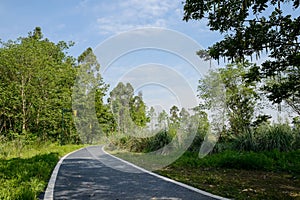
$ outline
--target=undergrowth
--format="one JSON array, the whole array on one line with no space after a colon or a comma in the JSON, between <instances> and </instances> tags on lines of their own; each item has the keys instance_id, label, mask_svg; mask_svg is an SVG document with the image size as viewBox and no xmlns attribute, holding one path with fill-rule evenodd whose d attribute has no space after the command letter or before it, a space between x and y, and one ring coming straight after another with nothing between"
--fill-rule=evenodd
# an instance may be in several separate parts
<instances>
[{"instance_id":1,"label":"undergrowth","mask_svg":"<svg viewBox=\"0 0 300 200\"><path fill-rule=\"evenodd\" d=\"M239 169L256 170L277 171L281 171L292 172L300 175L300 150L298 150L287 152L281 152L277 150L261 152L242 152L226 150L226 151L210 155L200 159L197 153L187 152L175 162L171 165L178 166L201 167L228 168Z\"/></svg>"},{"instance_id":2,"label":"undergrowth","mask_svg":"<svg viewBox=\"0 0 300 200\"><path fill-rule=\"evenodd\" d=\"M37 199L39 194L43 192L51 175L52 171L59 160L65 154L81 147L78 145L68 145L60 146L55 143L48 143L30 144L20 141L6 141L1 143L0 148L0 181L1 185L0 190L0 199L11 200L28 200Z\"/></svg>"}]
</instances>

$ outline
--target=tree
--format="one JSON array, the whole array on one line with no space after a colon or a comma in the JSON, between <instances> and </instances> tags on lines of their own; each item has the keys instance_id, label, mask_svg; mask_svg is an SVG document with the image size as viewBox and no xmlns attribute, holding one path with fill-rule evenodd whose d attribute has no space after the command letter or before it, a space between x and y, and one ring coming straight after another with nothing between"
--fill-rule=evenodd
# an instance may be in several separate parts
<instances>
[{"instance_id":1,"label":"tree","mask_svg":"<svg viewBox=\"0 0 300 200\"><path fill-rule=\"evenodd\" d=\"M109 113L107 116L102 112L107 112L108 110L104 105L102 100L104 95L108 88L108 85L105 84L101 76L100 71L100 65L98 62L96 57L91 48L87 48L78 58L78 63L79 65L77 69L78 76L77 83L74 88L73 93L73 109L78 110L78 115L76 119L76 126L81 138L84 143L92 143L97 140L100 140L103 132L101 125L106 122L105 116L109 118Z\"/></svg>"},{"instance_id":2,"label":"tree","mask_svg":"<svg viewBox=\"0 0 300 200\"><path fill-rule=\"evenodd\" d=\"M130 102L133 98L134 93L134 89L130 83L125 84L121 82L110 92L110 96L108 100L111 107L111 110L114 115L115 119L117 123L117 128L119 133L126 133L131 129L130 110Z\"/></svg>"},{"instance_id":3,"label":"tree","mask_svg":"<svg viewBox=\"0 0 300 200\"><path fill-rule=\"evenodd\" d=\"M294 108L299 111L300 81L300 57L299 48L300 22L299 11L294 18L289 11L284 10L282 4L288 5L290 8L296 10L299 6L299 0L266 0L262 1L246 0L215 1L193 0L186 0L184 7L184 20L188 21L192 19L196 20L207 19L210 29L225 34L224 39L208 48L208 53L211 58L218 60L223 57L232 62L237 62L244 61L247 57L251 57L255 54L257 59L264 51L268 54L269 59L264 62L259 66L253 65L247 76L249 82L265 80L263 89L268 93L268 97L272 102L277 103L287 100L289 104L293 104ZM272 10L271 14L267 17L269 10Z\"/></svg>"},{"instance_id":4,"label":"tree","mask_svg":"<svg viewBox=\"0 0 300 200\"><path fill-rule=\"evenodd\" d=\"M243 78L250 64L237 64L235 65L231 64L225 68L221 68L215 71L211 71L209 75L199 81L199 85L198 89L199 95L203 102L202 107L206 109L210 109L216 106L216 103L214 103L216 96L222 96L222 90L220 94L216 93L218 85L223 86L223 92L225 96L224 101L224 110L227 116L231 131L238 135L249 129L252 122L254 118L254 114L255 108L257 104L258 96L255 89L256 89L255 84L249 85ZM218 84L215 86L211 85L213 84Z\"/></svg>"},{"instance_id":5,"label":"tree","mask_svg":"<svg viewBox=\"0 0 300 200\"><path fill-rule=\"evenodd\" d=\"M169 126L169 117L166 111L164 110L158 114L158 122L159 128L161 128L165 130L167 130Z\"/></svg>"},{"instance_id":6,"label":"tree","mask_svg":"<svg viewBox=\"0 0 300 200\"><path fill-rule=\"evenodd\" d=\"M74 59L66 54L65 50L69 48L72 44L68 44L62 41L57 43L50 42L47 38L43 39L41 28L38 27L26 37L21 37L14 41L2 42L0 50L0 91L1 95L0 106L0 133L6 135L11 131L26 136L30 134L43 138L50 137L57 139L61 124L61 110L62 108L71 106L71 94L75 76Z\"/></svg>"},{"instance_id":7,"label":"tree","mask_svg":"<svg viewBox=\"0 0 300 200\"><path fill-rule=\"evenodd\" d=\"M193 142L189 148L190 151L199 151L200 148L203 142L205 137L209 132L210 125L208 119L208 114L199 106L192 108L192 111L195 113L190 117L193 118L198 122L197 131L197 132L193 141Z\"/></svg>"},{"instance_id":8,"label":"tree","mask_svg":"<svg viewBox=\"0 0 300 200\"><path fill-rule=\"evenodd\" d=\"M143 103L142 93L140 93L136 96L134 96L134 89L130 83L125 84L121 82L110 92L110 98L108 99L113 113L117 123L118 131L120 133L130 134L134 134L136 126L141 127L139 128L145 127L149 119L146 114L146 106L144 102Z\"/></svg>"},{"instance_id":9,"label":"tree","mask_svg":"<svg viewBox=\"0 0 300 200\"><path fill-rule=\"evenodd\" d=\"M151 106L147 114L148 120L149 118L149 122L150 130L153 131L156 127L154 126L158 125L157 122L157 113L155 111L154 107Z\"/></svg>"},{"instance_id":10,"label":"tree","mask_svg":"<svg viewBox=\"0 0 300 200\"><path fill-rule=\"evenodd\" d=\"M113 133L116 129L117 125L109 104L105 104L103 101L103 98L105 95L104 91L101 91L101 89L97 89L99 90L96 90L95 99L95 108L98 121L100 125L101 130L108 136L108 135Z\"/></svg>"},{"instance_id":11,"label":"tree","mask_svg":"<svg viewBox=\"0 0 300 200\"><path fill-rule=\"evenodd\" d=\"M179 108L177 106L173 105L170 109L170 120L173 125L179 125L179 118L180 120L179 115Z\"/></svg>"},{"instance_id":12,"label":"tree","mask_svg":"<svg viewBox=\"0 0 300 200\"><path fill-rule=\"evenodd\" d=\"M184 108L182 108L179 113L179 117L181 121L188 120L188 119L190 116L189 112Z\"/></svg>"},{"instance_id":13,"label":"tree","mask_svg":"<svg viewBox=\"0 0 300 200\"><path fill-rule=\"evenodd\" d=\"M140 93L136 96L135 96L130 100L129 105L130 116L133 121L137 126L141 127L145 127L146 125L150 120L147 116L146 113L146 106L144 102L143 101L142 97L142 93Z\"/></svg>"}]
</instances>

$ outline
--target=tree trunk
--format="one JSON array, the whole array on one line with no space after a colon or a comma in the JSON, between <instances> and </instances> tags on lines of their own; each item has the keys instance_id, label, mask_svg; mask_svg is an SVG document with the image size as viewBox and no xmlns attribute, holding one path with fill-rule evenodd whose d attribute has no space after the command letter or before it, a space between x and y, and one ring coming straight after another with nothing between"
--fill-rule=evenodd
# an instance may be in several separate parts
<instances>
[{"instance_id":1,"label":"tree trunk","mask_svg":"<svg viewBox=\"0 0 300 200\"><path fill-rule=\"evenodd\" d=\"M22 107L22 133L25 133L26 131L26 102L25 87L25 79L23 75L22 78L21 87L21 91Z\"/></svg>"}]
</instances>

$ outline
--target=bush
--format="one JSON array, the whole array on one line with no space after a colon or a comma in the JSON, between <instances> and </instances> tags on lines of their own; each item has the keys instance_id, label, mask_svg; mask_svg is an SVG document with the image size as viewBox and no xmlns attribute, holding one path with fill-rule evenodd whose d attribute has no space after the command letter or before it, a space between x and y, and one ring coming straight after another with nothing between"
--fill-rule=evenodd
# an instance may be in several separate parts
<instances>
[{"instance_id":1,"label":"bush","mask_svg":"<svg viewBox=\"0 0 300 200\"><path fill-rule=\"evenodd\" d=\"M296 129L294 130L295 136L295 142L293 144L293 149L296 150L300 149L300 129Z\"/></svg>"},{"instance_id":2,"label":"bush","mask_svg":"<svg viewBox=\"0 0 300 200\"><path fill-rule=\"evenodd\" d=\"M162 130L159 132L154 136L149 138L148 140L147 151L152 152L150 151L155 151L163 147L171 142L173 137L172 136L173 133L171 133L165 130Z\"/></svg>"},{"instance_id":3,"label":"bush","mask_svg":"<svg viewBox=\"0 0 300 200\"><path fill-rule=\"evenodd\" d=\"M202 159L199 160L199 166L208 167L232 168L236 169L261 170L265 170L272 169L274 164L272 159L261 153L249 152L244 152L230 151L228 150L221 153L214 154L207 156Z\"/></svg>"},{"instance_id":4,"label":"bush","mask_svg":"<svg viewBox=\"0 0 300 200\"><path fill-rule=\"evenodd\" d=\"M291 127L287 124L276 124L272 126L264 126L259 128L257 133L258 137L258 149L261 151L270 151L276 149L280 151L288 151L293 149L294 135L294 133Z\"/></svg>"},{"instance_id":5,"label":"bush","mask_svg":"<svg viewBox=\"0 0 300 200\"><path fill-rule=\"evenodd\" d=\"M185 153L180 159L173 164L179 166L202 167L206 167L227 168L255 170L271 170L274 168L275 164L273 159L262 153L248 152L227 151L229 150L223 152L209 155L203 158L202 159L198 158L196 154L189 153Z\"/></svg>"},{"instance_id":6,"label":"bush","mask_svg":"<svg viewBox=\"0 0 300 200\"><path fill-rule=\"evenodd\" d=\"M166 131L167 130L162 130L153 136L148 138L141 138L130 136L120 136L111 140L111 144L121 149L125 149L132 152L150 152L155 151L163 147L168 144L172 141L174 132Z\"/></svg>"},{"instance_id":7,"label":"bush","mask_svg":"<svg viewBox=\"0 0 300 200\"><path fill-rule=\"evenodd\" d=\"M281 171L287 171L296 173L300 174L300 150L293 151L287 152L281 152L278 150L274 150L272 151L268 151L264 152L265 155L270 158L274 160L274 169Z\"/></svg>"},{"instance_id":8,"label":"bush","mask_svg":"<svg viewBox=\"0 0 300 200\"><path fill-rule=\"evenodd\" d=\"M234 141L232 142L217 142L214 147L212 152L213 154L218 153L223 153L221 152L227 151L236 150L236 143L235 145Z\"/></svg>"},{"instance_id":9,"label":"bush","mask_svg":"<svg viewBox=\"0 0 300 200\"><path fill-rule=\"evenodd\" d=\"M188 151L193 152L198 152L201 146L204 139L204 136L200 135L201 134L196 134L196 135L192 143L188 149Z\"/></svg>"},{"instance_id":10,"label":"bush","mask_svg":"<svg viewBox=\"0 0 300 200\"><path fill-rule=\"evenodd\" d=\"M235 150L242 151L257 151L258 147L257 141L254 135L255 133L254 134L253 130L247 130L249 131L245 131L242 135L236 137L236 138L233 143L233 147Z\"/></svg>"},{"instance_id":11,"label":"bush","mask_svg":"<svg viewBox=\"0 0 300 200\"><path fill-rule=\"evenodd\" d=\"M252 151L256 152L261 151L271 151L275 149L282 151L288 151L298 149L300 144L300 139L299 132L293 129L287 124L276 124L272 125L264 124L255 129L250 129L238 136L233 140L233 150L242 151ZM229 150L232 148L228 148Z\"/></svg>"}]
</instances>

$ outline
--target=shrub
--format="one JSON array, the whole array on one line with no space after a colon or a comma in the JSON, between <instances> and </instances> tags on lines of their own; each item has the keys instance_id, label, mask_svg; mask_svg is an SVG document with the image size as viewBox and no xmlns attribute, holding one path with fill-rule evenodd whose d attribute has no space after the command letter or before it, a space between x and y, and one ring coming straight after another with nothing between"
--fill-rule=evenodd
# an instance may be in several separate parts
<instances>
[{"instance_id":1,"label":"shrub","mask_svg":"<svg viewBox=\"0 0 300 200\"><path fill-rule=\"evenodd\" d=\"M235 150L242 151L256 151L257 149L257 145L258 145L255 137L254 134L253 130L250 130L246 131L242 134L236 137L236 138L233 143L233 147Z\"/></svg>"},{"instance_id":2,"label":"shrub","mask_svg":"<svg viewBox=\"0 0 300 200\"><path fill-rule=\"evenodd\" d=\"M127 149L132 152L145 152L147 148L148 142L147 143L147 138L130 137L129 138L129 139L126 145Z\"/></svg>"},{"instance_id":3,"label":"shrub","mask_svg":"<svg viewBox=\"0 0 300 200\"><path fill-rule=\"evenodd\" d=\"M255 129L250 129L242 134L236 137L233 141L233 150L242 151L256 151L254 152L263 151L271 151L275 149L282 151L288 151L299 148L300 140L299 132L293 129L287 124L277 124L271 125L267 124L263 124Z\"/></svg>"},{"instance_id":4,"label":"shrub","mask_svg":"<svg viewBox=\"0 0 300 200\"><path fill-rule=\"evenodd\" d=\"M201 134L196 134L196 135L192 143L188 149L188 151L193 152L198 152L201 146L204 139L204 136L200 135Z\"/></svg>"},{"instance_id":5,"label":"shrub","mask_svg":"<svg viewBox=\"0 0 300 200\"><path fill-rule=\"evenodd\" d=\"M147 151L154 151L159 149L163 147L169 143L171 142L172 138L173 138L171 134L174 134L162 129L160 132L159 132L154 136L150 138L149 137L148 143L148 147Z\"/></svg>"},{"instance_id":6,"label":"shrub","mask_svg":"<svg viewBox=\"0 0 300 200\"><path fill-rule=\"evenodd\" d=\"M161 130L155 135L151 137L147 138L140 138L138 137L121 135L115 138L111 139L111 145L109 146L116 146L116 147L121 149L125 149L132 152L148 152L155 151L163 147L171 142L173 137L174 132L172 132L165 130Z\"/></svg>"},{"instance_id":7,"label":"shrub","mask_svg":"<svg viewBox=\"0 0 300 200\"><path fill-rule=\"evenodd\" d=\"M300 129L296 129L294 130L295 140L293 144L293 149L296 150L300 149Z\"/></svg>"},{"instance_id":8,"label":"shrub","mask_svg":"<svg viewBox=\"0 0 300 200\"><path fill-rule=\"evenodd\" d=\"M231 141L233 142L218 142L216 143L212 152L213 153L221 153L228 150L236 150L236 146L235 141Z\"/></svg>"},{"instance_id":9,"label":"shrub","mask_svg":"<svg viewBox=\"0 0 300 200\"><path fill-rule=\"evenodd\" d=\"M276 149L280 151L287 151L292 150L294 139L294 132L288 124L276 124L272 126L264 126L259 129L257 133L258 137L258 149L262 151L270 151Z\"/></svg>"}]
</instances>

